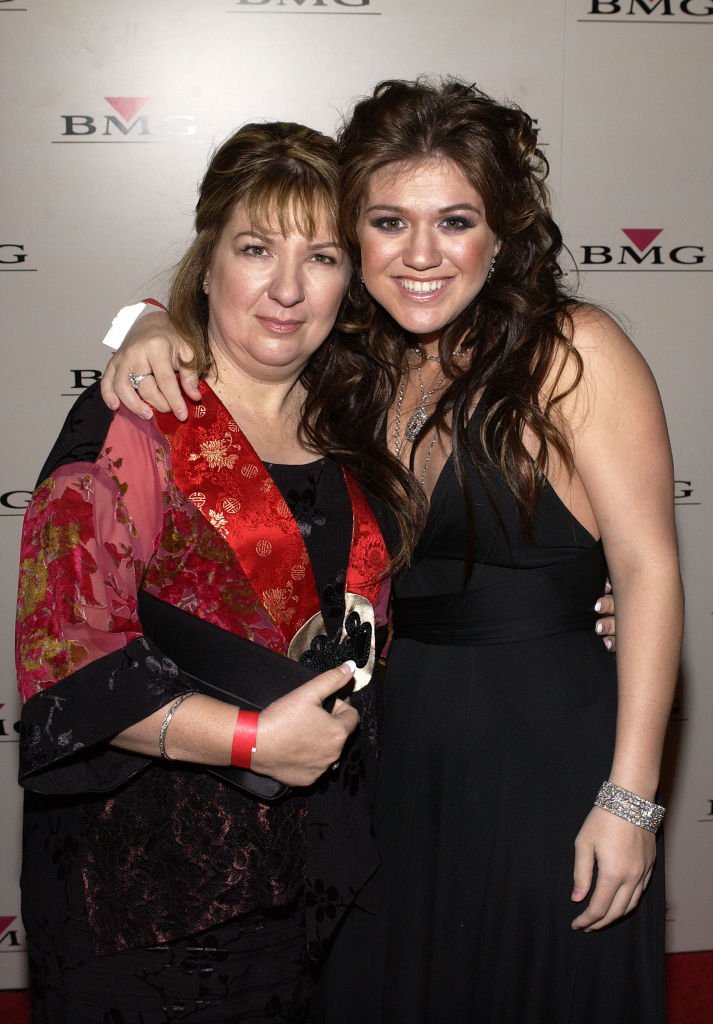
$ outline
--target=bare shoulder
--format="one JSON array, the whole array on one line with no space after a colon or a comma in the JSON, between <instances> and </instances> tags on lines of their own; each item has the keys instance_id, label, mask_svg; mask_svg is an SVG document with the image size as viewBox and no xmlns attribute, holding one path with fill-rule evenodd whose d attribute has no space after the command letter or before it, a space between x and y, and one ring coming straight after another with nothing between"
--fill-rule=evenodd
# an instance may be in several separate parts
<instances>
[{"instance_id":1,"label":"bare shoulder","mask_svg":"<svg viewBox=\"0 0 713 1024\"><path fill-rule=\"evenodd\" d=\"M575 405L580 405L589 391L592 380L599 372L598 365L603 363L607 367L618 360L624 352L635 349L632 342L611 316L595 305L575 302L563 310L558 325L562 342L557 346L543 390L544 397L560 414L568 409L571 414Z\"/></svg>"},{"instance_id":2,"label":"bare shoulder","mask_svg":"<svg viewBox=\"0 0 713 1024\"><path fill-rule=\"evenodd\" d=\"M618 418L623 404L632 407L660 403L658 390L649 366L633 342L612 316L594 305L581 303L572 306L562 324L562 333L570 344L564 347L557 377L558 413L563 423L575 434L601 416Z\"/></svg>"},{"instance_id":3,"label":"bare shoulder","mask_svg":"<svg viewBox=\"0 0 713 1024\"><path fill-rule=\"evenodd\" d=\"M580 355L582 369L582 381L591 392L600 393L611 389L615 391L623 385L647 386L653 385L653 377L646 361L636 345L611 315L594 305L583 304L575 307L571 312L570 328L572 348Z\"/></svg>"},{"instance_id":4,"label":"bare shoulder","mask_svg":"<svg viewBox=\"0 0 713 1024\"><path fill-rule=\"evenodd\" d=\"M605 372L608 367L613 368L620 362L639 362L645 367L645 360L631 339L613 317L600 308L590 304L582 304L571 309L570 330L572 345L582 358L585 376L592 371Z\"/></svg>"}]
</instances>

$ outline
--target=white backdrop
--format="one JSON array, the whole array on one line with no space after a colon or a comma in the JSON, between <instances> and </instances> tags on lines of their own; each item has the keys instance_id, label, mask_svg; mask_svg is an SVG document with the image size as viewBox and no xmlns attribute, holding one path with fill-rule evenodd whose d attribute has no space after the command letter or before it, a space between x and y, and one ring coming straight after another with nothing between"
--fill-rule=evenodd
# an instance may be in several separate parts
<instances>
[{"instance_id":1,"label":"white backdrop","mask_svg":"<svg viewBox=\"0 0 713 1024\"><path fill-rule=\"evenodd\" d=\"M702 0L319 0L0 0L0 70L3 102L0 117L0 312L3 343L2 460L0 485L0 989L24 984L24 941L17 890L21 797L16 785L17 719L12 644L17 555L22 511L47 451L72 401L105 364L98 342L118 306L147 294L162 295L165 275L189 238L195 190L211 148L239 124L251 119L294 119L331 132L354 96L367 92L378 79L436 72L461 75L500 97L516 100L537 119L552 166L557 212L587 295L627 318L633 336L654 369L666 404L676 461L678 517L689 613L682 682L670 732L665 799L668 805L669 950L713 949L713 791L710 737L713 727L710 509L713 504L710 441L713 208L708 196L713 150L709 83L713 51L713 2Z\"/></svg>"}]
</instances>

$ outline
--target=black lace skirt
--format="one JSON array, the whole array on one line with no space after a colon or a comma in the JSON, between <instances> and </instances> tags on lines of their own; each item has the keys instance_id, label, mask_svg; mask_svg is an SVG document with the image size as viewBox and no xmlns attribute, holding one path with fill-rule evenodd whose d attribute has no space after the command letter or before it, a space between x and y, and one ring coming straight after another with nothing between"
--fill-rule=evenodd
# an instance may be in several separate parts
<instances>
[{"instance_id":1,"label":"black lace skirt","mask_svg":"<svg viewBox=\"0 0 713 1024\"><path fill-rule=\"evenodd\" d=\"M301 907L251 913L196 936L161 946L122 952L68 965L61 988L44 988L41 969L42 951L30 948L33 1024L175 1024L210 1024L229 1021L233 1024L273 1024L280 1022L299 1024L307 1019L313 979L305 955L304 915Z\"/></svg>"}]
</instances>

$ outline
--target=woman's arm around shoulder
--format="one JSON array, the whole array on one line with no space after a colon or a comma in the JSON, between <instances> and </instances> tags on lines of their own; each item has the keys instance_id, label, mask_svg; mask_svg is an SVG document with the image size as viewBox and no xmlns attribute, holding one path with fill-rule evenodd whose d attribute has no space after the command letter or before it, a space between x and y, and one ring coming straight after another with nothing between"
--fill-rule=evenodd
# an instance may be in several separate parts
<instances>
[{"instance_id":1,"label":"woman's arm around shoulder","mask_svg":"<svg viewBox=\"0 0 713 1024\"><path fill-rule=\"evenodd\" d=\"M109 360L101 381L102 397L111 410L117 410L121 403L137 415L147 419L152 417L152 407L161 412L171 411L181 420L187 419L187 410L181 387L194 402L201 400L196 374L187 364L193 356L190 347L172 326L167 312L158 311L143 316L133 324L120 347ZM143 377L136 388L131 382L130 376ZM180 388L176 379L177 372L180 379Z\"/></svg>"}]
</instances>

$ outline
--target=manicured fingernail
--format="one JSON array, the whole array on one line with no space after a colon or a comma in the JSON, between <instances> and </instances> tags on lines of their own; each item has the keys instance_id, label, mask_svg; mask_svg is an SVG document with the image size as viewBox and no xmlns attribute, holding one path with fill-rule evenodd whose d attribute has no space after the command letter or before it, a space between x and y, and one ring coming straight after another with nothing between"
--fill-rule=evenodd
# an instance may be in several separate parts
<instances>
[{"instance_id":1,"label":"manicured fingernail","mask_svg":"<svg viewBox=\"0 0 713 1024\"><path fill-rule=\"evenodd\" d=\"M597 600L597 601L594 606L594 610L600 613L602 606L601 600Z\"/></svg>"},{"instance_id":2,"label":"manicured fingernail","mask_svg":"<svg viewBox=\"0 0 713 1024\"><path fill-rule=\"evenodd\" d=\"M349 674L353 674L357 668L355 661L350 659L345 662L344 665L348 670Z\"/></svg>"},{"instance_id":3,"label":"manicured fingernail","mask_svg":"<svg viewBox=\"0 0 713 1024\"><path fill-rule=\"evenodd\" d=\"M604 640L604 644L607 649L611 651L614 645L612 638L607 638Z\"/></svg>"},{"instance_id":4,"label":"manicured fingernail","mask_svg":"<svg viewBox=\"0 0 713 1024\"><path fill-rule=\"evenodd\" d=\"M141 414L142 416L145 420L149 420L152 418L153 414L151 409L144 409Z\"/></svg>"},{"instance_id":5,"label":"manicured fingernail","mask_svg":"<svg viewBox=\"0 0 713 1024\"><path fill-rule=\"evenodd\" d=\"M604 627L603 623L600 621L595 624L595 632L600 635L603 631Z\"/></svg>"},{"instance_id":6,"label":"manicured fingernail","mask_svg":"<svg viewBox=\"0 0 713 1024\"><path fill-rule=\"evenodd\" d=\"M186 408L181 408L176 411L176 417L181 421L185 421L188 416Z\"/></svg>"}]
</instances>

